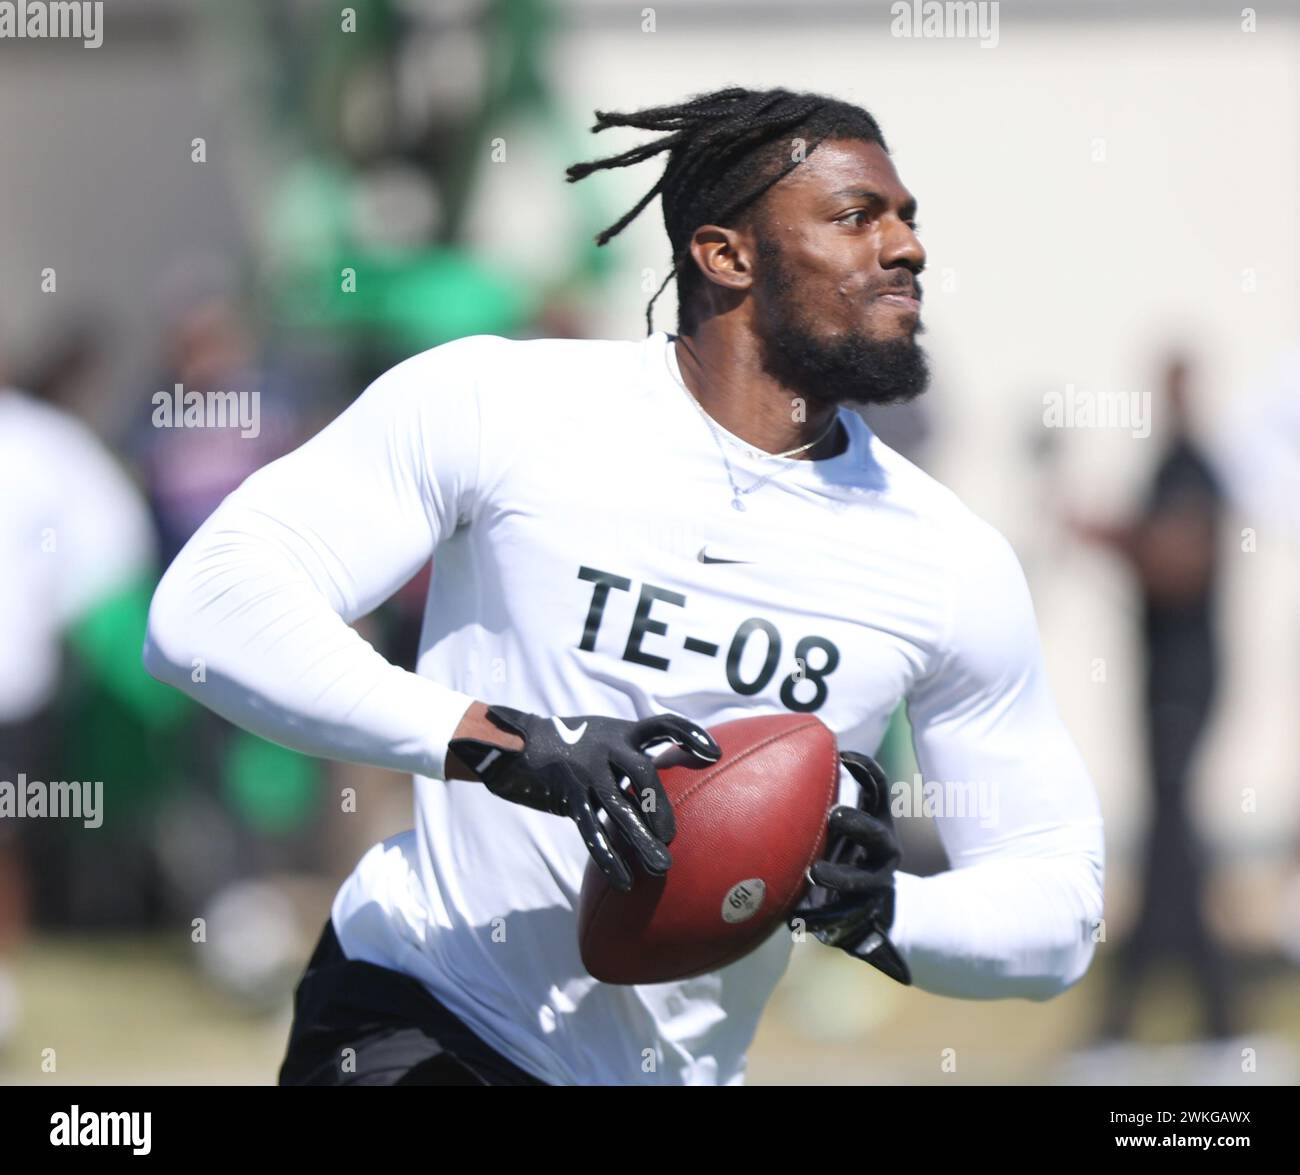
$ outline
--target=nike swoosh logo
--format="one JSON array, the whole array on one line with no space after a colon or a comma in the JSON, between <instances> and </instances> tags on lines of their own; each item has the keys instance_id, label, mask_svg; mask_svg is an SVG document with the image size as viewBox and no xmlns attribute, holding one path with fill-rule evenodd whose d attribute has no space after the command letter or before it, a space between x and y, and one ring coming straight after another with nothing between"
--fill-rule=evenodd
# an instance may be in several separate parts
<instances>
[{"instance_id":1,"label":"nike swoosh logo","mask_svg":"<svg viewBox=\"0 0 1300 1175\"><path fill-rule=\"evenodd\" d=\"M707 554L707 546L702 546L697 555L697 560L703 564L749 564L751 561L723 558L711 556Z\"/></svg>"},{"instance_id":2,"label":"nike swoosh logo","mask_svg":"<svg viewBox=\"0 0 1300 1175\"><path fill-rule=\"evenodd\" d=\"M570 745L576 745L583 736L589 723L584 722L575 730L569 728L557 717L552 716L552 721L557 731L564 742Z\"/></svg>"}]
</instances>

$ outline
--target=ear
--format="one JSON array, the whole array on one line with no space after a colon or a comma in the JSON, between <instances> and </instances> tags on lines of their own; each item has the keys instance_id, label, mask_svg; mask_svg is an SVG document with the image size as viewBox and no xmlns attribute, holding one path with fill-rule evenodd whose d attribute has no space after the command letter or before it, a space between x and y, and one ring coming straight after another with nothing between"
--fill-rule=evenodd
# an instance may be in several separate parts
<instances>
[{"instance_id":1,"label":"ear","mask_svg":"<svg viewBox=\"0 0 1300 1175\"><path fill-rule=\"evenodd\" d=\"M690 254L701 273L712 284L739 292L747 291L753 283L754 243L746 231L709 224L698 227L692 235L689 247Z\"/></svg>"}]
</instances>

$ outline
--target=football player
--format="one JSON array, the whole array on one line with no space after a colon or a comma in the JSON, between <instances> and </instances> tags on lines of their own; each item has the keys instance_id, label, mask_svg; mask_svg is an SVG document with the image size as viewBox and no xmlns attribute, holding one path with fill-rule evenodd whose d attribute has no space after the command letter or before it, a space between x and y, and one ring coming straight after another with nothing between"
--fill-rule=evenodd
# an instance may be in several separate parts
<instances>
[{"instance_id":1,"label":"football player","mask_svg":"<svg viewBox=\"0 0 1300 1175\"><path fill-rule=\"evenodd\" d=\"M925 389L917 202L897 174L876 121L862 108L818 94L731 87L665 107L599 115L595 128L632 127L660 137L567 173L570 179L668 154L662 177L599 241L605 244L659 195L679 294L678 330L631 341L465 337L397 364L313 440L251 476L196 533L157 588L145 652L148 668L231 720L291 748L414 774L414 828L373 847L343 885L298 992L282 1083L740 1084L760 1013L787 965L796 936L784 928L739 962L693 979L646 986L602 985L583 970L576 933L578 896L589 856L619 888L670 868L674 820L648 752L671 741L706 763L719 753L706 728L735 717L782 710L816 714L849 750L829 858L814 867L810 895L791 922L904 982L956 997L1050 999L1087 970L1102 906L1103 828L1095 790L1051 698L1025 578L1010 545L950 492L878 441L850 405L909 401ZM994 804L935 811L952 870L925 879L899 870L886 783L867 758L904 699L925 778L984 791ZM349 626L403 585L435 555L416 673L389 664Z\"/></svg>"}]
</instances>

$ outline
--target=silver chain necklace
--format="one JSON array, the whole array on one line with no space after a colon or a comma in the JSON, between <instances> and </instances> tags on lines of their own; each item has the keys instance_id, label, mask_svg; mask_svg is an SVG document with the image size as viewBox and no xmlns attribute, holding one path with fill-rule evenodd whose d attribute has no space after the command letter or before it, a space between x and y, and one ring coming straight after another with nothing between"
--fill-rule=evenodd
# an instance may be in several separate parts
<instances>
[{"instance_id":1,"label":"silver chain necklace","mask_svg":"<svg viewBox=\"0 0 1300 1175\"><path fill-rule=\"evenodd\" d=\"M739 512L747 509L741 498L753 492L796 465L791 459L785 466L761 477L743 490L738 484L728 458L719 426L715 423L677 373L670 358L668 366L674 378L707 425L722 458L727 477L732 490L732 507ZM767 459L789 459L816 446L832 432L838 422L838 415L832 417L827 428L812 441L781 453L769 454L744 444L751 456ZM674 346L671 339L668 346Z\"/></svg>"}]
</instances>

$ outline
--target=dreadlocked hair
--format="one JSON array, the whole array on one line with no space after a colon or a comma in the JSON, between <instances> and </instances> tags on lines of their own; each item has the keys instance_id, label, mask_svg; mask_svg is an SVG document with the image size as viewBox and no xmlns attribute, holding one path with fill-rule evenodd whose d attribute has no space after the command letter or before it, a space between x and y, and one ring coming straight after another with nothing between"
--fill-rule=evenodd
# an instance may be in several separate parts
<instances>
[{"instance_id":1,"label":"dreadlocked hair","mask_svg":"<svg viewBox=\"0 0 1300 1175\"><path fill-rule=\"evenodd\" d=\"M668 274L646 307L647 334L653 333L653 306L670 280L677 278L678 332L685 335L697 328L695 295L704 279L690 257L689 242L700 224L751 226L758 200L826 139L859 139L888 150L876 120L860 107L818 94L731 87L695 96L683 103L624 113L596 111L595 134L615 125L665 133L658 139L601 160L575 164L566 169L567 182L579 181L594 172L633 165L666 151L669 160L658 182L621 218L594 237L602 247L629 224L660 194L666 231L673 251Z\"/></svg>"}]
</instances>

